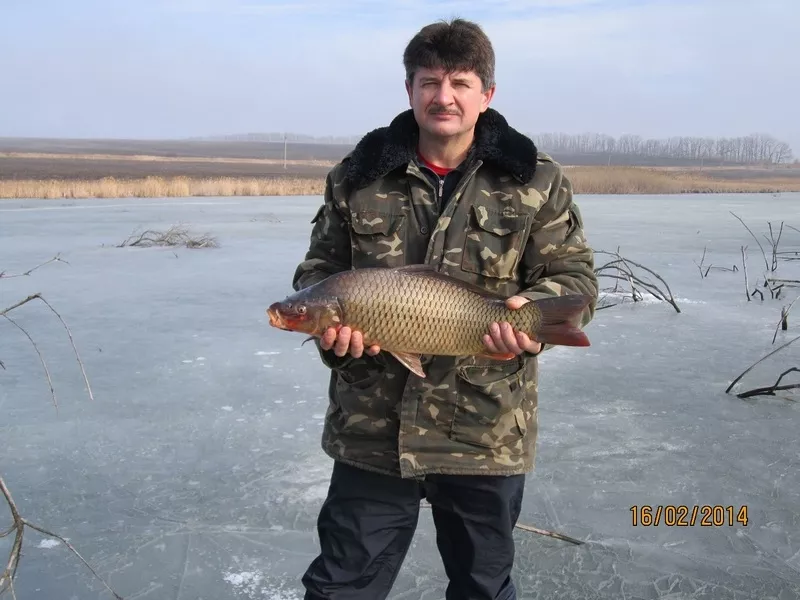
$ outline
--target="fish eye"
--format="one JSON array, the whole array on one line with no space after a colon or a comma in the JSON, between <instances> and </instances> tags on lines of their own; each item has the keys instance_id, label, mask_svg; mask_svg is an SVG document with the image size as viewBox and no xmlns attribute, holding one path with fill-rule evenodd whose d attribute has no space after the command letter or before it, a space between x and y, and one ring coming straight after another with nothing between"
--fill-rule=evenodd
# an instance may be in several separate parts
<instances>
[{"instance_id":1,"label":"fish eye","mask_svg":"<svg viewBox=\"0 0 800 600\"><path fill-rule=\"evenodd\" d=\"M305 314L307 309L306 310L306 306L302 305L299 305L297 308L297 312L301 314Z\"/></svg>"}]
</instances>

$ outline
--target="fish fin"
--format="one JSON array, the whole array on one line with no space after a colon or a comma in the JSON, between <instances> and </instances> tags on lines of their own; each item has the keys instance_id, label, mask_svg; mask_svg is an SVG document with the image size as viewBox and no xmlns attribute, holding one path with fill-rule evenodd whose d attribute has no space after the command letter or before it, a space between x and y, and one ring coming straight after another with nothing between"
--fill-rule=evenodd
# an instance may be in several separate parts
<instances>
[{"instance_id":1,"label":"fish fin","mask_svg":"<svg viewBox=\"0 0 800 600\"><path fill-rule=\"evenodd\" d=\"M442 280L457 286L462 287L485 298L492 300L501 300L505 301L506 296L490 291L473 283L459 279L449 274L438 271L434 265L428 264L412 264L399 267L393 267L395 271L415 274L419 276Z\"/></svg>"},{"instance_id":2,"label":"fish fin","mask_svg":"<svg viewBox=\"0 0 800 600\"><path fill-rule=\"evenodd\" d=\"M310 336L304 340L303 341L300 345L302 347L306 342L311 341L316 339L316 336Z\"/></svg>"},{"instance_id":3,"label":"fish fin","mask_svg":"<svg viewBox=\"0 0 800 600\"><path fill-rule=\"evenodd\" d=\"M476 355L477 358L483 358L495 360L501 360L505 361L513 359L517 357L517 355L513 353L502 353L498 354L485 353Z\"/></svg>"},{"instance_id":4,"label":"fish fin","mask_svg":"<svg viewBox=\"0 0 800 600\"><path fill-rule=\"evenodd\" d=\"M537 299L533 301L541 313L541 323L539 328L533 336L538 342L545 344L572 346L589 346L590 342L587 336L580 328L580 319L582 311L589 305L594 298L588 295L576 294L569 294L554 297Z\"/></svg>"},{"instance_id":5,"label":"fish fin","mask_svg":"<svg viewBox=\"0 0 800 600\"><path fill-rule=\"evenodd\" d=\"M418 354L396 351L391 352L391 354L412 372L422 378L427 377L421 365L420 355Z\"/></svg>"}]
</instances>

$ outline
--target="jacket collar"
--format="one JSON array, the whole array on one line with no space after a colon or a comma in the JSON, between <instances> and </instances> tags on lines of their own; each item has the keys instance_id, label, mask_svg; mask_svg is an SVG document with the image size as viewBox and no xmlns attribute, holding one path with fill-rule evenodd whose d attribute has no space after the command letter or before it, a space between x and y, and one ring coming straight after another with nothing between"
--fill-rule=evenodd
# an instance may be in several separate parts
<instances>
[{"instance_id":1,"label":"jacket collar","mask_svg":"<svg viewBox=\"0 0 800 600\"><path fill-rule=\"evenodd\" d=\"M350 154L346 177L355 189L362 188L397 168L406 166L416 158L416 150L419 128L411 109L396 116L388 126L373 130L364 136ZM537 149L533 141L509 126L505 118L493 109L489 108L479 116L475 130L475 140L472 151L474 157L505 171L522 183L529 182L535 173Z\"/></svg>"}]
</instances>

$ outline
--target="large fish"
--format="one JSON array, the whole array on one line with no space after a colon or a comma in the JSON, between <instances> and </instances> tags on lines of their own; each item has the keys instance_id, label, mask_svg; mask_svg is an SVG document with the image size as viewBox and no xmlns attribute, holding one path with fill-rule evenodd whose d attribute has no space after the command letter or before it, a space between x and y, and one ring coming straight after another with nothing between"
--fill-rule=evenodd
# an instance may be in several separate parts
<instances>
[{"instance_id":1,"label":"large fish","mask_svg":"<svg viewBox=\"0 0 800 600\"><path fill-rule=\"evenodd\" d=\"M340 272L272 304L267 310L271 325L279 329L310 334L310 338L319 337L330 327L337 329L346 326L362 332L365 347L377 345L394 356L415 374L426 377L420 361L420 355L478 356L509 360L514 354L491 354L482 339L492 322L506 321L538 342L558 345L589 346L589 339L580 328L580 313L593 300L593 296L573 294L531 301L514 311L505 305L506 298L439 272L429 265L411 265L396 268L365 268Z\"/></svg>"}]
</instances>

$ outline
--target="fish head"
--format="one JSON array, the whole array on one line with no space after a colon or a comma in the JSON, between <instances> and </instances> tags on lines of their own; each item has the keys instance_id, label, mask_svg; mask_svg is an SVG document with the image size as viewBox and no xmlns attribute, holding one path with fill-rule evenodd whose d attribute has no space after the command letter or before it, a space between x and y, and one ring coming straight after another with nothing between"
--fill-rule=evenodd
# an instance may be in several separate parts
<instances>
[{"instance_id":1,"label":"fish head","mask_svg":"<svg viewBox=\"0 0 800 600\"><path fill-rule=\"evenodd\" d=\"M282 301L273 303L267 310L270 325L279 329L304 333L314 336L321 336L328 327L333 327L337 329L341 326L341 311L337 299L304 298L299 296L293 296Z\"/></svg>"}]
</instances>

